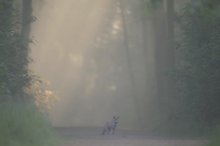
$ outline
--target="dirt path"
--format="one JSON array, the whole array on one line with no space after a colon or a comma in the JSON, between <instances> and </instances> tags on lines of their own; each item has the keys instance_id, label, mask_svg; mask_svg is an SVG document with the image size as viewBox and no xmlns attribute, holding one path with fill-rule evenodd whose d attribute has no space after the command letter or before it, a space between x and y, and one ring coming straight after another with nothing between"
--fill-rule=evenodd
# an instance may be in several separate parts
<instances>
[{"instance_id":1,"label":"dirt path","mask_svg":"<svg viewBox=\"0 0 220 146\"><path fill-rule=\"evenodd\" d=\"M61 130L60 132L62 136L66 139L66 144L65 142L64 146L205 146L207 142L206 140L199 140L193 139L195 140L189 139L184 139L162 138L150 137L145 134L137 132L119 131L114 135L100 135L100 129L85 129L87 128L81 129L76 129L78 128L74 129L69 129Z\"/></svg>"},{"instance_id":2,"label":"dirt path","mask_svg":"<svg viewBox=\"0 0 220 146\"><path fill-rule=\"evenodd\" d=\"M142 139L125 139L121 138L123 139L111 140L113 139L109 140L91 139L77 139L67 142L68 143L64 145L66 146L201 146L205 145L204 142L195 141L191 140L160 140Z\"/></svg>"}]
</instances>

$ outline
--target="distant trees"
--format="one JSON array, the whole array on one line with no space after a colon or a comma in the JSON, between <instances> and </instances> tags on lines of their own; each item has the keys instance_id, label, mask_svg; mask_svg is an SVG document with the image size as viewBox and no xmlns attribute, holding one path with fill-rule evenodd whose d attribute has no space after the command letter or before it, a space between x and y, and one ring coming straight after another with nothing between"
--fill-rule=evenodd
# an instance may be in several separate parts
<instances>
[{"instance_id":1,"label":"distant trees","mask_svg":"<svg viewBox=\"0 0 220 146\"><path fill-rule=\"evenodd\" d=\"M176 52L174 48L175 42L175 31L174 33L175 27L175 20L174 20L176 13L175 15L174 9L175 5L174 0L152 0L144 3L149 6L145 9L150 9L151 11L148 10L150 13L152 23L153 35L155 54L155 66L156 70L157 86L157 96L160 108L161 111L166 112L164 111L169 112L169 107L172 105L167 105L172 99L175 95L173 84L173 80L170 75L170 73L174 70L175 66L175 54Z\"/></svg>"},{"instance_id":2,"label":"distant trees","mask_svg":"<svg viewBox=\"0 0 220 146\"><path fill-rule=\"evenodd\" d=\"M175 125L181 129L181 127L190 127L206 130L219 124L220 120L219 96L220 92L219 88L220 86L220 40L220 2L217 0L207 0L189 1L184 5L182 9L177 12L174 9L178 2L173 0L153 0L151 1L143 1L148 5L147 9L152 9L151 14L150 14L153 26L153 32L155 44L155 60L157 80L158 99L159 105L163 114L166 114L168 121L164 121L174 126Z\"/></svg>"},{"instance_id":3,"label":"distant trees","mask_svg":"<svg viewBox=\"0 0 220 146\"><path fill-rule=\"evenodd\" d=\"M220 1L216 0L199 0L197 1L190 1L185 7L182 14L180 23L181 27L181 47L179 48L181 53L180 65L177 72L178 77L179 91L180 91L177 97L178 99L183 101L182 106L178 106L182 108L182 114L186 116L191 117L200 124L210 127L215 126L220 123L220 105L219 107L220 99L219 100L220 92L220 27Z\"/></svg>"}]
</instances>

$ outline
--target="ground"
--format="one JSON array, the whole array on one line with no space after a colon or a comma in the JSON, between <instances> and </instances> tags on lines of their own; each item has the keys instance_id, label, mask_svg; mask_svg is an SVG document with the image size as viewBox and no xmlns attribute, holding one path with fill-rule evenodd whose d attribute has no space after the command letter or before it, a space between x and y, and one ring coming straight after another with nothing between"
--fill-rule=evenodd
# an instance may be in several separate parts
<instances>
[{"instance_id":1,"label":"ground","mask_svg":"<svg viewBox=\"0 0 220 146\"><path fill-rule=\"evenodd\" d=\"M201 139L180 138L162 137L150 136L142 132L136 131L120 130L119 129L115 135L101 135L101 128L63 128L58 130L61 135L66 141L64 145L65 146L205 146L207 142L207 140Z\"/></svg>"}]
</instances>

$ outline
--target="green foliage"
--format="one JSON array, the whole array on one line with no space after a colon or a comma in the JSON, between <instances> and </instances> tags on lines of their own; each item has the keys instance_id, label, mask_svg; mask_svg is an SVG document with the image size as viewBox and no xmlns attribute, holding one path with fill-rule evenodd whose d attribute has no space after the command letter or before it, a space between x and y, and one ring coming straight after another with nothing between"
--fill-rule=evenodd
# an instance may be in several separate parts
<instances>
[{"instance_id":1,"label":"green foliage","mask_svg":"<svg viewBox=\"0 0 220 146\"><path fill-rule=\"evenodd\" d=\"M220 120L220 105L219 107L220 99L219 100L220 92L220 36L220 1L214 0L199 0L197 1L192 1L187 4L184 10L183 16L181 18L182 40L181 39L182 46L180 50L182 54L181 66L178 71L178 82L180 89L178 99L184 101L180 103L185 105L178 107L182 107L182 114L189 116L195 120L199 124L206 126L215 126Z\"/></svg>"},{"instance_id":2,"label":"green foliage","mask_svg":"<svg viewBox=\"0 0 220 146\"><path fill-rule=\"evenodd\" d=\"M25 93L25 89L30 86L31 82L33 78L28 72L28 65L29 61L28 54L28 48L29 40L22 35L21 32L22 25L20 16L17 16L16 10L13 6L13 0L0 0L0 113L1 117L0 124L0 145L3 146L52 146L56 145L57 141L57 136L54 134L51 126L45 115L39 111L32 102L35 99L33 98L28 98L33 96L31 94ZM33 99L31 100L26 100L28 99Z\"/></svg>"},{"instance_id":3,"label":"green foliage","mask_svg":"<svg viewBox=\"0 0 220 146\"><path fill-rule=\"evenodd\" d=\"M212 137L211 138L210 142L209 142L208 146L219 146L220 144L220 127L218 126L215 131Z\"/></svg>"},{"instance_id":4,"label":"green foliage","mask_svg":"<svg viewBox=\"0 0 220 146\"><path fill-rule=\"evenodd\" d=\"M27 65L29 61L28 56L28 45L22 37L20 33L21 22L20 24L19 20L20 20L18 16L16 16L16 12L14 8L13 7L13 1L11 0L5 1L7 0L0 0L0 53L0 93L1 95L5 94L12 95L19 95L23 92L23 88L28 85L29 81L30 81L30 77L28 73Z\"/></svg>"},{"instance_id":5,"label":"green foliage","mask_svg":"<svg viewBox=\"0 0 220 146\"><path fill-rule=\"evenodd\" d=\"M159 8L157 7L164 1L162 0L150 0L149 3L151 6L151 7L155 8Z\"/></svg>"},{"instance_id":6,"label":"green foliage","mask_svg":"<svg viewBox=\"0 0 220 146\"><path fill-rule=\"evenodd\" d=\"M151 14L160 7L163 1L164 0L142 0L142 7L143 13L147 15Z\"/></svg>"},{"instance_id":7,"label":"green foliage","mask_svg":"<svg viewBox=\"0 0 220 146\"><path fill-rule=\"evenodd\" d=\"M0 103L0 113L1 117L0 124L0 145L3 146L53 146L59 143L57 139L57 137L53 132L48 120L45 120L46 118L44 114L39 112L33 104L21 102L6 101Z\"/></svg>"}]
</instances>

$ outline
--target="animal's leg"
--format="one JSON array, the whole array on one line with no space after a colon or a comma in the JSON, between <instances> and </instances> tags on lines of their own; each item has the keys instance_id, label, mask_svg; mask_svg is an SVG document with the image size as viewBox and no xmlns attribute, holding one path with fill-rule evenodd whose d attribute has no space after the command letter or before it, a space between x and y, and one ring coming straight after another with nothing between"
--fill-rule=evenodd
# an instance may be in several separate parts
<instances>
[{"instance_id":1,"label":"animal's leg","mask_svg":"<svg viewBox=\"0 0 220 146\"><path fill-rule=\"evenodd\" d=\"M104 129L103 128L102 135L105 135L106 130Z\"/></svg>"},{"instance_id":2,"label":"animal's leg","mask_svg":"<svg viewBox=\"0 0 220 146\"><path fill-rule=\"evenodd\" d=\"M107 129L107 134L110 134L111 132L111 127L109 125Z\"/></svg>"},{"instance_id":3,"label":"animal's leg","mask_svg":"<svg viewBox=\"0 0 220 146\"><path fill-rule=\"evenodd\" d=\"M106 124L103 128L102 135L103 135L107 134L105 133L108 132L108 123L106 123Z\"/></svg>"},{"instance_id":4,"label":"animal's leg","mask_svg":"<svg viewBox=\"0 0 220 146\"><path fill-rule=\"evenodd\" d=\"M113 128L111 134L112 132L112 134L113 136L115 132Z\"/></svg>"}]
</instances>

